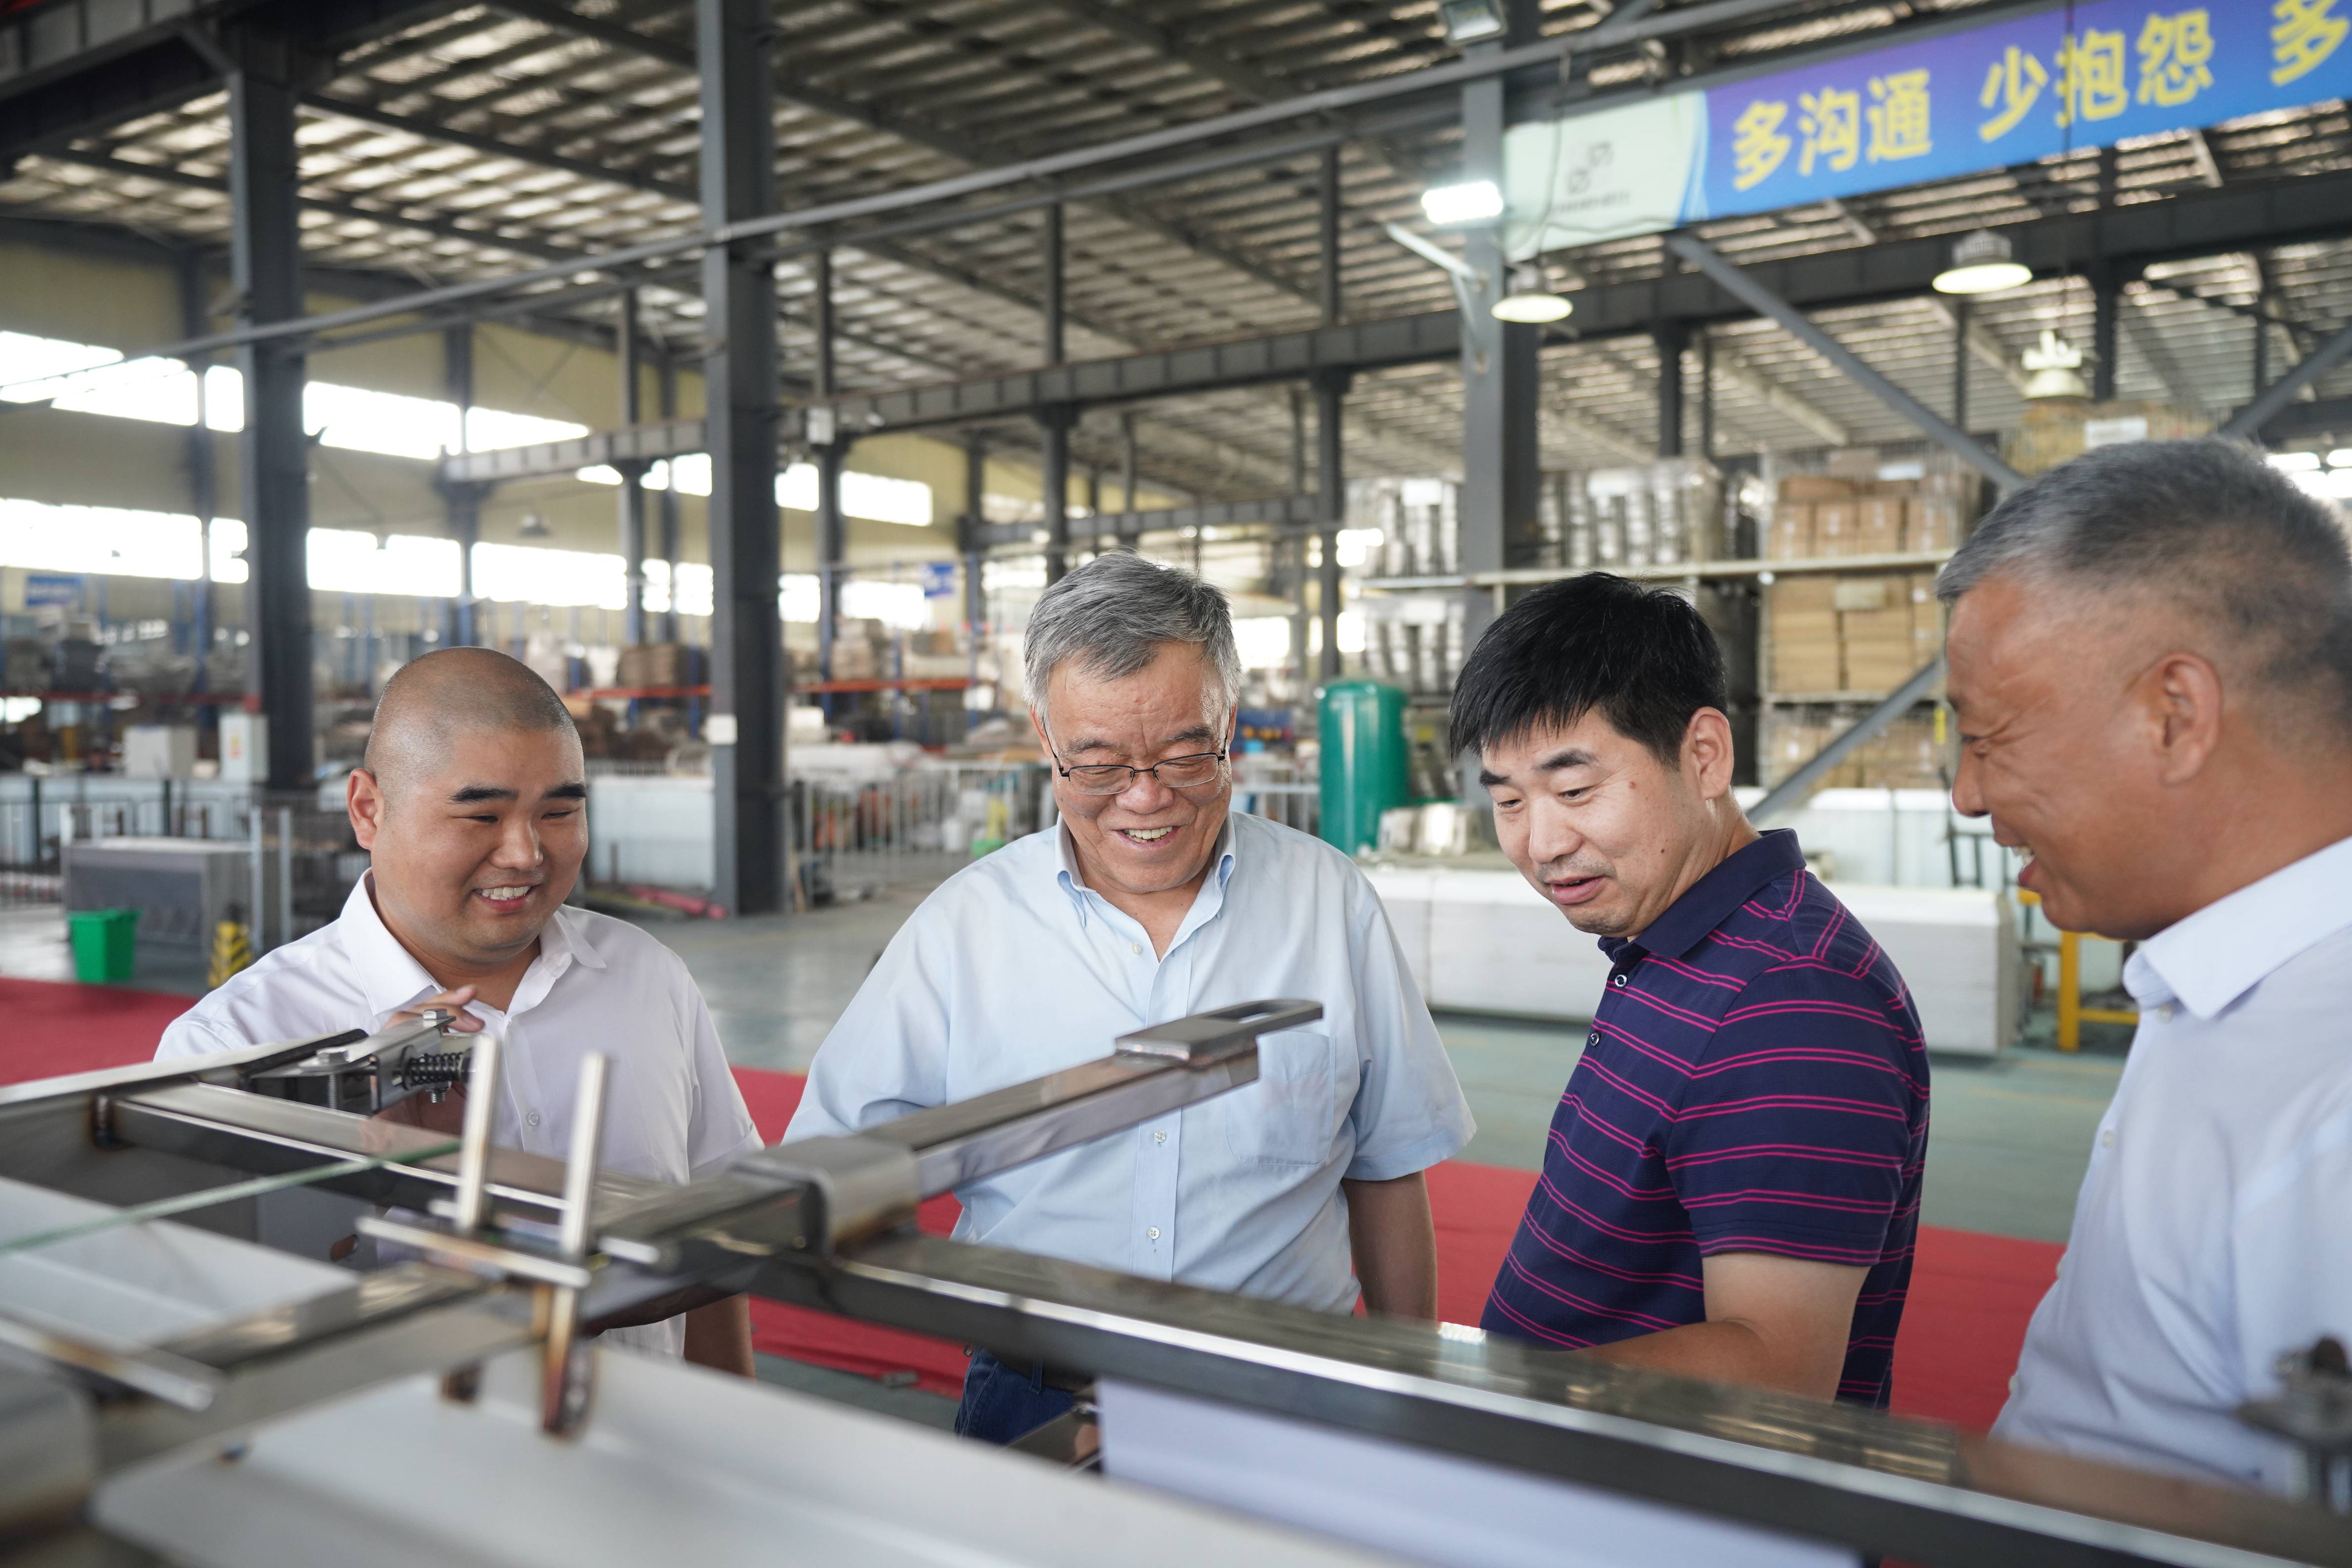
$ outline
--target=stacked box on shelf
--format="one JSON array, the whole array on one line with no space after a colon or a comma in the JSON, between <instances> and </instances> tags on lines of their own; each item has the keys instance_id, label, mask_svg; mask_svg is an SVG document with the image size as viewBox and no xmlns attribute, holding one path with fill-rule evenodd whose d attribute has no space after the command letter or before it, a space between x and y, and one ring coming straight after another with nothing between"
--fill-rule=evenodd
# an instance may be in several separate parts
<instances>
[{"instance_id":1,"label":"stacked box on shelf","mask_svg":"<svg viewBox=\"0 0 2352 1568\"><path fill-rule=\"evenodd\" d=\"M1914 632L1909 576L1902 574L1838 576L1832 585L1843 674L1843 690L1874 692L1893 691L1918 668L1913 661Z\"/></svg>"},{"instance_id":2,"label":"stacked box on shelf","mask_svg":"<svg viewBox=\"0 0 2352 1568\"><path fill-rule=\"evenodd\" d=\"M1824 576L1797 576L1778 581L1769 587L1770 633L1770 688L1778 693L1821 693L1843 689L1834 579Z\"/></svg>"}]
</instances>

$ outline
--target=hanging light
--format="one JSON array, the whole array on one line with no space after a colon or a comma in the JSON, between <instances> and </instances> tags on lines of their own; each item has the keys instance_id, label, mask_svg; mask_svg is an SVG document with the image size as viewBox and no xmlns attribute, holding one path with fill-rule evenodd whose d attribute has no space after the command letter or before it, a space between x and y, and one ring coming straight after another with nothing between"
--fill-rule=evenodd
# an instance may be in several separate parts
<instances>
[{"instance_id":1,"label":"hanging light","mask_svg":"<svg viewBox=\"0 0 2352 1568\"><path fill-rule=\"evenodd\" d=\"M2030 375L2022 395L2028 402L2058 399L2089 400L2092 391L2079 373L2084 355L2054 330L2044 329L2036 347L2026 350L2020 358Z\"/></svg>"},{"instance_id":2,"label":"hanging light","mask_svg":"<svg viewBox=\"0 0 2352 1568\"><path fill-rule=\"evenodd\" d=\"M1487 222L1501 216L1506 205L1499 187L1492 180L1475 180L1459 184L1429 188L1421 198L1427 219L1433 225L1446 226Z\"/></svg>"},{"instance_id":3,"label":"hanging light","mask_svg":"<svg viewBox=\"0 0 2352 1568\"><path fill-rule=\"evenodd\" d=\"M1540 264L1530 260L1511 266L1507 290L1490 306L1492 316L1504 321L1525 324L1544 324L1565 319L1572 312L1572 301L1550 289Z\"/></svg>"},{"instance_id":4,"label":"hanging light","mask_svg":"<svg viewBox=\"0 0 2352 1568\"><path fill-rule=\"evenodd\" d=\"M1499 0L1440 0L1438 10L1439 18L1448 42L1456 47L1502 36L1506 29L1506 21Z\"/></svg>"},{"instance_id":5,"label":"hanging light","mask_svg":"<svg viewBox=\"0 0 2352 1568\"><path fill-rule=\"evenodd\" d=\"M1975 295L2016 288L2032 279L2032 269L2016 260L2010 237L1988 229L1979 229L1954 243L1950 265L1931 280L1934 290L1952 295Z\"/></svg>"}]
</instances>

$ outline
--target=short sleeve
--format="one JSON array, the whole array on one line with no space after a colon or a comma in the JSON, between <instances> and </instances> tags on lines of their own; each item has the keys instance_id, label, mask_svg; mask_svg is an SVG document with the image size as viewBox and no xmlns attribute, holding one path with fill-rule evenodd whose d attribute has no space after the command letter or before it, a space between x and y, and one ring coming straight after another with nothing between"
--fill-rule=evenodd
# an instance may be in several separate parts
<instances>
[{"instance_id":1,"label":"short sleeve","mask_svg":"<svg viewBox=\"0 0 2352 1568\"><path fill-rule=\"evenodd\" d=\"M198 1010L191 1010L173 1021L162 1035L153 1058L158 1060L201 1056L238 1048L252 1042L234 1039L222 1033L209 1019L200 1016Z\"/></svg>"},{"instance_id":2,"label":"short sleeve","mask_svg":"<svg viewBox=\"0 0 2352 1568\"><path fill-rule=\"evenodd\" d=\"M1469 1142L1476 1128L1451 1063L1376 894L1351 866L1355 896L1349 932L1351 980L1358 1019L1361 1085L1349 1114L1356 1147L1345 1177L1360 1181L1392 1180L1420 1172L1454 1155Z\"/></svg>"},{"instance_id":3,"label":"short sleeve","mask_svg":"<svg viewBox=\"0 0 2352 1568\"><path fill-rule=\"evenodd\" d=\"M950 1010L942 949L952 938L939 929L953 920L936 894L899 929L821 1046L811 1066L807 1086L783 1141L820 1135L845 1135L945 1101Z\"/></svg>"},{"instance_id":4,"label":"short sleeve","mask_svg":"<svg viewBox=\"0 0 2352 1568\"><path fill-rule=\"evenodd\" d=\"M704 996L680 963L678 977L685 993L682 1001L693 1089L693 1110L688 1136L688 1167L694 1179L706 1176L737 1155L761 1147L760 1136L729 1063Z\"/></svg>"},{"instance_id":5,"label":"short sleeve","mask_svg":"<svg viewBox=\"0 0 2352 1568\"><path fill-rule=\"evenodd\" d=\"M1805 963L1768 969L1750 982L1696 1064L1675 1106L1664 1149L1666 1169L1703 1255L1748 1250L1864 1268L1878 1263L1914 1163L1924 1155L1926 1084L1910 1067L1919 1045L1907 1005L1864 978Z\"/></svg>"}]
</instances>

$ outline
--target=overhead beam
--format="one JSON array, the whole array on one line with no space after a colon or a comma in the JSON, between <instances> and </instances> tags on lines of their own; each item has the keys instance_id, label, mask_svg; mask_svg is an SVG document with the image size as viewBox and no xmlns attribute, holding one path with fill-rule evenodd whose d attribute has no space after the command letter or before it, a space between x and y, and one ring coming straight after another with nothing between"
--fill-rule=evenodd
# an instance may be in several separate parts
<instances>
[{"instance_id":1,"label":"overhead beam","mask_svg":"<svg viewBox=\"0 0 2352 1568\"><path fill-rule=\"evenodd\" d=\"M1962 330L1965 344L1970 355L2000 375L2021 396L2031 376L1975 314L1969 313L1963 329L1955 307L1941 297L1929 294L1922 303L1948 330Z\"/></svg>"},{"instance_id":2,"label":"overhead beam","mask_svg":"<svg viewBox=\"0 0 2352 1568\"><path fill-rule=\"evenodd\" d=\"M1716 377L1748 393L1756 401L1814 434L1834 447L1853 445L1850 432L1843 423L1758 367L1727 343L1717 339L1713 351L1713 367Z\"/></svg>"},{"instance_id":3,"label":"overhead beam","mask_svg":"<svg viewBox=\"0 0 2352 1568\"><path fill-rule=\"evenodd\" d=\"M2262 430L2307 388L2314 386L2319 378L2352 354L2352 325L2347 325L2305 356L2294 369L2243 406L2221 428L2224 436L2251 436Z\"/></svg>"},{"instance_id":4,"label":"overhead beam","mask_svg":"<svg viewBox=\"0 0 2352 1568\"><path fill-rule=\"evenodd\" d=\"M1088 520L1088 527L1097 534L1130 539L1154 534L1271 524L1278 528L1308 528L1317 521L1318 502L1315 495L1306 494L1175 508L1105 513ZM980 543L999 550L1038 550L1047 542L1038 536L1047 531L1039 523L987 524L979 531Z\"/></svg>"},{"instance_id":5,"label":"overhead beam","mask_svg":"<svg viewBox=\"0 0 2352 1568\"><path fill-rule=\"evenodd\" d=\"M2006 489L2022 485L2024 478L1980 443L1934 413L1785 300L1780 299L1696 235L1686 232L1669 235L1666 247L1757 312L1769 318L1906 420Z\"/></svg>"}]
</instances>

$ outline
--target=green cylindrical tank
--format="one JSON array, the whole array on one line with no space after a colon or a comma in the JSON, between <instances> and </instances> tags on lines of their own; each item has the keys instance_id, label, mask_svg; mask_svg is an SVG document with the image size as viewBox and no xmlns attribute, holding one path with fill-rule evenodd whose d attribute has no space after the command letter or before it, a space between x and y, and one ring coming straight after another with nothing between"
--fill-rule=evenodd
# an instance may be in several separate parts
<instances>
[{"instance_id":1,"label":"green cylindrical tank","mask_svg":"<svg viewBox=\"0 0 2352 1568\"><path fill-rule=\"evenodd\" d=\"M1320 836L1350 856L1378 846L1380 818L1383 811L1408 804L1409 771L1404 723L1405 696L1398 688L1372 680L1345 680L1325 685L1319 698L1319 797Z\"/></svg>"}]
</instances>

